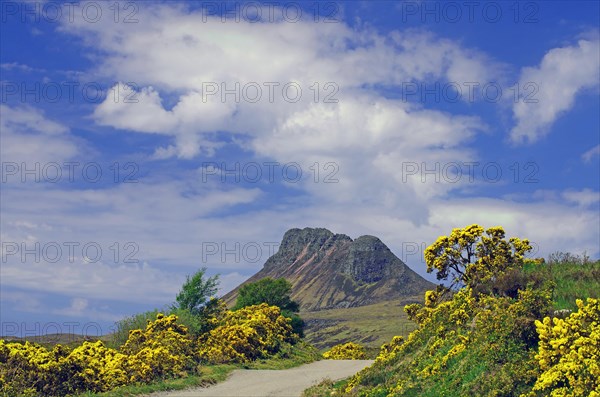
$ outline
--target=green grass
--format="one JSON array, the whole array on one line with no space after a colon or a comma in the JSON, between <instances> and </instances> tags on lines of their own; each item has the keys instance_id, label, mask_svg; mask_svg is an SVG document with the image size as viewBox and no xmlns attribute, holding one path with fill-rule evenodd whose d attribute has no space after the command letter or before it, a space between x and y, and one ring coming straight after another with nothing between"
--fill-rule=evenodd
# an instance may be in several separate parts
<instances>
[{"instance_id":1,"label":"green grass","mask_svg":"<svg viewBox=\"0 0 600 397\"><path fill-rule=\"evenodd\" d=\"M403 309L407 303L422 301L423 297L408 297L405 301L388 301L366 306L354 307L343 309L333 309L310 312L301 312L300 316L309 324L321 321L323 325L307 327L305 331L305 340L322 350L337 344L349 342L359 343L367 347L367 351L373 351L378 352L379 348L383 343L387 343L392 337L397 335L406 336L417 327L408 319Z\"/></svg>"},{"instance_id":2,"label":"green grass","mask_svg":"<svg viewBox=\"0 0 600 397\"><path fill-rule=\"evenodd\" d=\"M304 391L302 397L332 397L331 390L342 389L347 385L348 381L347 379L342 380L335 382L328 378L318 384L313 386L309 388Z\"/></svg>"},{"instance_id":3,"label":"green grass","mask_svg":"<svg viewBox=\"0 0 600 397\"><path fill-rule=\"evenodd\" d=\"M600 298L600 261L595 262L581 263L569 263L562 262L550 264L527 264L524 271L529 274L536 274L541 276L545 279L552 280L555 284L555 289L553 294L554 306L557 310L563 309L576 310L576 299L589 298Z\"/></svg>"},{"instance_id":4,"label":"green grass","mask_svg":"<svg viewBox=\"0 0 600 397\"><path fill-rule=\"evenodd\" d=\"M271 358L262 360L257 360L247 364L242 365L242 368L251 369L267 369L276 370L292 368L319 360L321 356L319 352L316 348L304 341L302 341L288 348L284 349Z\"/></svg>"}]
</instances>

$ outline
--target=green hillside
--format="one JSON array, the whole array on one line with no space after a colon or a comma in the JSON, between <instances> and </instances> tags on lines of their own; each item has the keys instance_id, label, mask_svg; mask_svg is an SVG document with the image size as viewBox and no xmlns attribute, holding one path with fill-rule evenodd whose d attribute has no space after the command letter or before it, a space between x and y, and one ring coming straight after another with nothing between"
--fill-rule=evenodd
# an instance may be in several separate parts
<instances>
[{"instance_id":1,"label":"green hillside","mask_svg":"<svg viewBox=\"0 0 600 397\"><path fill-rule=\"evenodd\" d=\"M406 304L420 301L423 297L415 297L403 300L387 301L365 306L353 307L342 309L333 309L299 313L307 325L305 333L305 339L314 346L321 349L343 343L350 342L360 343L371 350L378 351L379 347L396 335L406 336L416 328L416 324L409 320L403 309Z\"/></svg>"},{"instance_id":2,"label":"green hillside","mask_svg":"<svg viewBox=\"0 0 600 397\"><path fill-rule=\"evenodd\" d=\"M574 368L571 381L557 381L549 388L531 392L543 371L535 357L540 343L535 321L547 316L564 318L571 314L564 309L577 312L577 299L596 298L600 297L600 262L586 263L579 262L543 264L528 262L521 271L512 274L507 282L527 285L518 296L483 296L475 300L464 288L450 300L431 307L426 306L412 316L421 326L407 338L396 338L388 345L384 345L374 365L364 370L349 380L336 383L327 382L306 391L305 396L324 396L339 395L381 397L386 396L452 397L477 396L598 396L589 388L597 388L597 380L590 379L585 387L577 386L574 380L584 378L588 372L598 370L597 345L591 357L579 352L580 368L577 362L566 364ZM598 339L598 303L587 305L588 315L582 322L583 326L594 327L591 338L586 330L578 328L576 336L586 336L588 341ZM566 347L557 347L563 354Z\"/></svg>"}]
</instances>

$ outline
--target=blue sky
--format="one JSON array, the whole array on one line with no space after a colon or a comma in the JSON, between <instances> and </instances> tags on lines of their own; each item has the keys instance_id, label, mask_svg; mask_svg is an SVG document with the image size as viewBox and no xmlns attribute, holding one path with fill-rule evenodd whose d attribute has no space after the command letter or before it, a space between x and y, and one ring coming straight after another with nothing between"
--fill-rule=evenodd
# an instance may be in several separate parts
<instances>
[{"instance_id":1,"label":"blue sky","mask_svg":"<svg viewBox=\"0 0 600 397\"><path fill-rule=\"evenodd\" d=\"M365 234L378 235L406 264L427 277L420 250L453 228L475 223L504 226L509 234L533 240L536 257L560 250L600 257L599 164L600 149L599 82L600 55L598 2L391 2L83 2L1 2L0 116L2 165L1 226L2 245L0 335L63 331L107 333L118 318L171 303L185 277L203 266L220 276L223 293L260 269L285 232L292 227L323 227L355 238Z\"/></svg>"}]
</instances>

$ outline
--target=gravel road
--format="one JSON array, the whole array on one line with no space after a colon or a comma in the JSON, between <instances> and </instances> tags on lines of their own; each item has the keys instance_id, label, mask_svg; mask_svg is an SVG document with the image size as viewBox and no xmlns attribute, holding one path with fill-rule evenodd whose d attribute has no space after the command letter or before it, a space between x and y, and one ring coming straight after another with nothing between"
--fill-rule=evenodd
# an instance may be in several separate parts
<instances>
[{"instance_id":1,"label":"gravel road","mask_svg":"<svg viewBox=\"0 0 600 397\"><path fill-rule=\"evenodd\" d=\"M229 378L224 382L205 388L197 388L172 392L151 394L152 397L263 397L269 396L278 397L297 397L301 396L302 391L326 378L333 380L339 380L350 376L372 364L373 360L323 360L285 370L234 370Z\"/></svg>"}]
</instances>

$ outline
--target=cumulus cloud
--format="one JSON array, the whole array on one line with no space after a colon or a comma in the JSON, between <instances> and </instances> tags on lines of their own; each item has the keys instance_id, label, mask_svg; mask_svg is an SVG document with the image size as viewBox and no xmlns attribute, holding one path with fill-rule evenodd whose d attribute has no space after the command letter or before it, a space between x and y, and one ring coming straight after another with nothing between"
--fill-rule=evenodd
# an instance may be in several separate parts
<instances>
[{"instance_id":1,"label":"cumulus cloud","mask_svg":"<svg viewBox=\"0 0 600 397\"><path fill-rule=\"evenodd\" d=\"M522 93L518 102L514 104L513 111L516 124L510 132L510 138L512 142L518 144L527 142L532 143L540 139L548 133L552 125L560 115L572 108L578 94L587 89L597 88L599 83L600 55L600 40L596 39L580 39L576 45L552 49L546 53L539 66L523 68L518 84Z\"/></svg>"},{"instance_id":2,"label":"cumulus cloud","mask_svg":"<svg viewBox=\"0 0 600 397\"><path fill-rule=\"evenodd\" d=\"M308 21L263 23L222 23L219 17L206 15L181 5L174 6L162 4L140 7L140 24L114 24L108 29L101 23L91 24L78 20L61 28L97 46L104 54L94 73L116 81L137 83L139 103L110 102L111 95L95 109L94 117L98 123L141 133L158 133L173 136L174 144L155 149L154 157L163 159L173 156L192 158L202 153L211 154L220 142L210 140L211 132L226 131L241 138L235 142L256 155L282 163L299 162L305 172L317 164L321 169L321 179L327 171L324 166L333 164L336 183L305 183L300 185L307 193L311 209L338 206L357 214L357 206L365 206L368 214L377 208L410 225L432 223L433 202L445 202L453 190L466 187L464 178L458 183L422 183L420 178L406 178L402 166L408 162L431 168L457 161L466 162L479 159L468 143L488 127L478 117L446 113L386 97L380 87L401 87L402 83L442 81L456 83L502 81L504 66L476 49L466 48L457 42L417 30L394 31L385 35L365 26L351 27L344 23L316 24ZM520 84L531 81L540 82L539 105L524 109L522 102L514 106L517 124L511 135L516 142L532 131L530 139L537 139L559 113L569 108L577 92L598 83L594 80L594 56L597 52L597 39L583 39L575 46L553 49L546 54L539 67L522 69ZM303 96L296 102L282 100L280 87L291 81L303 88ZM245 100L244 87L252 88L254 83L261 87L263 95L255 103ZM336 102L323 104L325 82L333 82ZM267 82L278 83L275 100L269 101ZM321 94L317 102L310 87L319 81ZM324 216L321 222L337 225L333 218ZM341 224L351 227L352 223L347 217ZM238 92L223 96L224 89ZM369 222L366 215L360 222Z\"/></svg>"},{"instance_id":3,"label":"cumulus cloud","mask_svg":"<svg viewBox=\"0 0 600 397\"><path fill-rule=\"evenodd\" d=\"M95 72L113 80L134 82L138 88L134 104L123 100L127 90L120 83L95 110L94 117L99 124L145 133L158 133L173 136L175 144L157 150L155 157L164 158L174 155L189 159L203 153L211 154L216 145L208 139L208 132L223 131L248 136L258 146L258 141L271 139L292 124L332 140L337 137L323 127L316 129L316 123L301 125L307 112L329 112L327 100L348 103L382 102L385 98L376 91L379 86L395 86L418 81L486 82L498 79L499 66L478 51L463 48L459 43L419 31L396 31L384 36L366 27L352 29L344 23L328 24L308 21L263 23L240 22L225 25L218 16L206 16L200 11L190 11L181 6L146 5L140 8L140 19L144 23L105 26L78 21L64 25L63 29L97 44L104 53L102 61ZM402 111L405 117L380 121L373 115L371 122L389 123L398 135L407 135L405 126L420 113L402 110L401 100L391 106ZM369 125L356 124L353 129L362 130L367 142L374 141L368 135ZM331 120L327 127L341 128L344 119ZM167 97L176 104L168 110L162 102ZM346 143L346 147L356 147L356 139ZM423 137L431 132L425 129L417 133ZM302 92L295 101L297 89ZM312 145L322 145L321 140Z\"/></svg>"},{"instance_id":4,"label":"cumulus cloud","mask_svg":"<svg viewBox=\"0 0 600 397\"><path fill-rule=\"evenodd\" d=\"M406 163L430 169L450 163L480 160L472 141L489 128L480 118L467 114L452 114L386 96L386 89L402 87L403 82L484 82L501 80L502 66L478 51L422 31L397 31L385 35L363 26L352 28L346 24L284 23L226 23L188 8L185 4L160 4L140 3L137 24L116 24L108 17L94 24L79 20L62 25L61 30L82 38L94 52L96 67L86 73L115 83L104 101L95 107L91 118L97 123L127 133L164 135L173 141L150 150L154 159L211 157L225 143L218 134L225 131L230 143L258 162L299 163L305 177L297 184L278 184L273 197L262 183L235 186L201 181L200 171L174 173L168 168L135 184L46 189L42 186L13 186L3 193L2 241L32 243L54 241L98 242L109 256L112 244L137 243L139 263L116 263L108 258L92 264L79 254L55 264L24 261L14 254L2 268L2 282L13 287L65 296L71 301L55 312L75 316L93 312L96 299L157 305L171 302L185 276L204 266L222 274L222 292L226 292L262 266L269 254L265 244L278 243L286 230L293 227L323 227L355 237L365 234L377 235L417 271L425 268L413 249L431 243L440 234L478 221L486 226L505 225L510 234L536 239L543 253L557 249L597 251L599 218L593 191L564 191L545 196L530 195L527 203L506 197L494 199L470 198L456 199L453 190L474 188L468 181L424 183L419 174L406 177ZM536 128L551 124L559 113L569 108L578 91L592 85L589 71L593 40L582 40L578 45L549 51L538 68L524 69L521 81L541 77L550 84L551 108L527 110L514 106L518 123L517 140L534 126L533 140L541 136ZM27 133L47 139L26 154L57 145L51 152L66 158L77 154L78 144L70 138L68 128L31 109L9 108L9 119L3 117L1 125L22 141ZM259 260L251 261L239 254L205 256L204 243L234 251L237 244L256 243L265 248ZM284 98L283 87L291 82L303 90L297 102ZM575 56L584 60L582 77L572 76L572 63L563 60ZM259 86L263 95L256 101L247 100ZM324 102L327 94L337 101ZM236 91L222 97L224 89Z\"/></svg>"},{"instance_id":5,"label":"cumulus cloud","mask_svg":"<svg viewBox=\"0 0 600 397\"><path fill-rule=\"evenodd\" d=\"M241 22L224 24L218 16L208 16L181 6L146 5L140 8L140 24L91 24L80 21L64 24L63 29L94 43L104 53L95 73L120 82L136 82L135 103L125 101L131 94L123 83L116 85L103 102L96 107L93 117L100 124L134 132L162 134L172 137L173 143L155 149L154 159L165 159L175 156L186 159L212 155L223 144L214 138L214 132L227 131L241 147L265 159L284 164L292 162L300 164L306 178L300 185L316 199L334 203L347 202L378 204L420 222L427 218L425 199L445 195L450 191L461 188L461 184L425 184L405 181L401 172L402 164L408 161L439 163L474 160L477 154L465 145L487 127L478 117L457 115L429 109L397 99L388 98L379 90L383 87L401 87L404 83L442 81L457 83L494 81L500 78L501 66L481 52L424 31L396 31L383 35L368 27L352 28L344 23L328 24L309 21L262 23ZM323 178L335 169L336 184L311 183L315 167ZM297 101L291 99L298 88L302 92ZM409 210L405 202L421 202Z\"/></svg>"}]
</instances>

